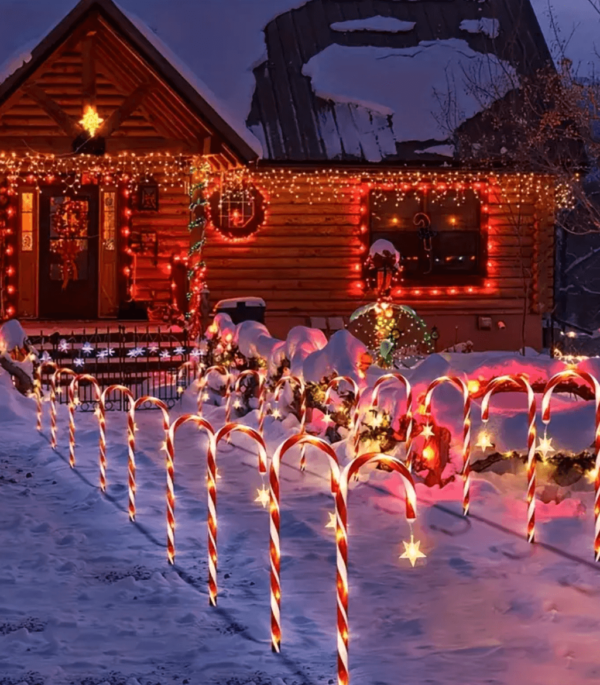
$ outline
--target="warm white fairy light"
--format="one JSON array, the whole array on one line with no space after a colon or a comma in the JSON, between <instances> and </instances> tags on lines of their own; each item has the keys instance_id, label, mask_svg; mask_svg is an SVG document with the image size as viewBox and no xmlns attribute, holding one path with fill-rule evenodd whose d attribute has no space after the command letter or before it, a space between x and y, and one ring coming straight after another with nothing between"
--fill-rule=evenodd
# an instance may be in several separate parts
<instances>
[{"instance_id":1,"label":"warm white fairy light","mask_svg":"<svg viewBox=\"0 0 600 685\"><path fill-rule=\"evenodd\" d=\"M434 433L433 428L431 424L426 424L422 429L420 435L425 438L430 438L434 436Z\"/></svg>"},{"instance_id":2,"label":"warm white fairy light","mask_svg":"<svg viewBox=\"0 0 600 685\"><path fill-rule=\"evenodd\" d=\"M420 549L420 541L415 541L413 533L409 542L403 541L403 543L405 550L399 557L401 559L408 559L413 567L415 567L417 560L421 558L426 558L426 556Z\"/></svg>"},{"instance_id":3,"label":"warm white fairy light","mask_svg":"<svg viewBox=\"0 0 600 685\"><path fill-rule=\"evenodd\" d=\"M491 448L495 445L491 442L490 435L486 431L482 431L478 437L478 441L475 446L485 451L487 448Z\"/></svg>"},{"instance_id":4,"label":"warm white fairy light","mask_svg":"<svg viewBox=\"0 0 600 685\"><path fill-rule=\"evenodd\" d=\"M266 509L269 503L270 499L270 494L268 489L263 485L261 489L257 489L257 496L254 502L261 503L262 507Z\"/></svg>"}]
</instances>

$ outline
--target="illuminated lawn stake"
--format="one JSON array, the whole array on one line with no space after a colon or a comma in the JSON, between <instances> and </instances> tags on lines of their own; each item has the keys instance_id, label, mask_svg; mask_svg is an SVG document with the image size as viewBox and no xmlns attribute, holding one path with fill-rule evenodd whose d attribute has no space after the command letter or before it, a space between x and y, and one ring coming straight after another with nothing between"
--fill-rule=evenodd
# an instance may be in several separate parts
<instances>
[{"instance_id":1,"label":"illuminated lawn stake","mask_svg":"<svg viewBox=\"0 0 600 685\"><path fill-rule=\"evenodd\" d=\"M336 495L336 511L337 521L336 532L337 554L337 657L338 685L348 685L350 680L349 663L349 625L348 616L349 594L348 571L348 494L349 484L355 477L363 466L370 464L384 464L390 469L400 474L404 484L406 495L406 519L413 522L416 518L416 495L414 483L411 474L403 463L397 458L378 453L369 453L357 457L346 466L342 473ZM411 542L405 545L406 551L411 553L406 557L413 560L415 549L419 552L419 543L415 543L411 534Z\"/></svg>"},{"instance_id":2,"label":"illuminated lawn stake","mask_svg":"<svg viewBox=\"0 0 600 685\"><path fill-rule=\"evenodd\" d=\"M405 446L406 464L409 470L412 468L412 460L411 456L414 424L413 419L413 396L411 384L402 374L395 372L391 372L378 378L373 387L370 409L377 409L379 406L379 399L383 384L393 381L400 383L405 388L406 394L406 413L407 425L405 441ZM359 437L359 432L357 427L356 433L355 454L357 450Z\"/></svg>"},{"instance_id":3,"label":"illuminated lawn stake","mask_svg":"<svg viewBox=\"0 0 600 685\"><path fill-rule=\"evenodd\" d=\"M594 557L596 562L600 562L600 384L596 378L589 373L572 369L568 369L553 376L545 386L542 401L542 420L546 427L546 431L551 418L551 400L553 392L560 383L571 380L579 379L584 381L592 388L595 398L595 427L594 444L595 458L594 481L595 492L594 515L595 524L594 547ZM548 452L550 443L545 432L543 448Z\"/></svg>"},{"instance_id":4,"label":"illuminated lawn stake","mask_svg":"<svg viewBox=\"0 0 600 685\"><path fill-rule=\"evenodd\" d=\"M511 385L510 391L526 391L528 404L527 477L528 482L527 491L527 540L530 544L535 542L535 499L536 477L536 462L535 458L536 450L536 402L534 393L528 381L522 376L506 376L495 377L488 385L482 401L481 410L482 421L486 424L489 419L489 404L491 396L500 390L504 390L503 386Z\"/></svg>"},{"instance_id":5,"label":"illuminated lawn stake","mask_svg":"<svg viewBox=\"0 0 600 685\"><path fill-rule=\"evenodd\" d=\"M361 395L358 385L351 377L345 376L337 376L330 381L326 389L324 403L327 406L331 401L331 394L338 391L339 385L344 382L351 386L354 397L352 404L349 410L349 434L355 436L355 440L353 440L354 450L355 455L357 446L356 437L358 431L359 411L359 407Z\"/></svg>"},{"instance_id":6,"label":"illuminated lawn stake","mask_svg":"<svg viewBox=\"0 0 600 685\"><path fill-rule=\"evenodd\" d=\"M175 507L174 484L175 437L178 430L185 424L192 422L200 429L206 430L209 439L207 453L208 526L208 533L209 601L212 606L216 606L218 588L217 579L218 556L217 551L217 480L215 431L210 423L197 414L186 414L177 418L171 425L168 431L167 444L167 544L169 563L174 564L175 560Z\"/></svg>"},{"instance_id":7,"label":"illuminated lawn stake","mask_svg":"<svg viewBox=\"0 0 600 685\"><path fill-rule=\"evenodd\" d=\"M130 405L128 420L128 443L129 447L128 464L128 485L129 505L128 509L130 520L134 522L136 515L136 463L135 458L137 425L135 419L135 412L142 405L147 403L155 406L161 411L163 419L163 430L165 434L165 440L163 447L167 453L167 473L169 473L169 462L172 461L172 446L170 443L170 435L169 431L170 421L168 406L161 400L152 396L143 396ZM167 502L170 500L167 494Z\"/></svg>"},{"instance_id":8,"label":"illuminated lawn stake","mask_svg":"<svg viewBox=\"0 0 600 685\"><path fill-rule=\"evenodd\" d=\"M53 361L47 361L39 364L36 369L34 385L36 399L37 419L37 430L41 432L42 430L43 399L42 384L42 374L45 369L51 370L54 374L58 367ZM51 436L52 434L52 405L50 410L51 418ZM50 381L50 397L52 400L52 384Z\"/></svg>"},{"instance_id":9,"label":"illuminated lawn stake","mask_svg":"<svg viewBox=\"0 0 600 685\"><path fill-rule=\"evenodd\" d=\"M304 433L306 421L307 405L307 396L306 387L304 381L296 376L291 375L284 376L276 383L273 393L273 398L275 402L279 402L282 393L286 385L289 384L298 388L300 395L299 419L300 423L299 429L299 433ZM300 467L303 472L305 469L305 450L303 446L301 454Z\"/></svg>"},{"instance_id":10,"label":"illuminated lawn stake","mask_svg":"<svg viewBox=\"0 0 600 685\"><path fill-rule=\"evenodd\" d=\"M230 394L231 376L228 370L222 365L208 367L202 375L199 381L197 400L197 405L198 413L201 414L202 412L204 401L208 399L208 392L207 387L209 376L213 373L217 373L225 377L225 397L228 400Z\"/></svg>"},{"instance_id":11,"label":"illuminated lawn stake","mask_svg":"<svg viewBox=\"0 0 600 685\"><path fill-rule=\"evenodd\" d=\"M93 376L86 374L81 374L74 377L69 386L68 394L69 402L69 460L71 468L75 468L75 434L76 430L75 421L75 412L76 406L79 402L79 389L80 383L85 381L90 383L94 390L96 401L100 406L102 393L99 383Z\"/></svg>"},{"instance_id":12,"label":"illuminated lawn stake","mask_svg":"<svg viewBox=\"0 0 600 685\"><path fill-rule=\"evenodd\" d=\"M299 433L287 439L280 444L273 457L270 469L270 554L271 576L270 592L271 612L271 644L273 652L279 653L281 649L281 618L280 614L281 600L280 565L281 559L280 532L280 465L287 452L296 446L310 445L316 447L328 457L331 477L331 488L334 496L338 490L340 473L337 456L330 444L323 439L303 433Z\"/></svg>"},{"instance_id":13,"label":"illuminated lawn stake","mask_svg":"<svg viewBox=\"0 0 600 685\"><path fill-rule=\"evenodd\" d=\"M114 392L120 392L124 398L128 401L129 406L127 419L128 425L128 452L130 460L134 449L135 442L132 409L134 402L134 397L127 387L120 385L113 385L104 389L101 395L97 411L100 431L99 442L100 487L103 492L106 492L107 482L107 462L106 453L107 449L106 438L106 409L107 397Z\"/></svg>"},{"instance_id":14,"label":"illuminated lawn stake","mask_svg":"<svg viewBox=\"0 0 600 685\"><path fill-rule=\"evenodd\" d=\"M77 375L74 371L65 367L63 368L59 368L50 376L50 391L51 405L50 409L51 429L51 446L54 451L57 447L57 402L57 382L60 383L60 380L63 375L73 378ZM60 393L60 384L58 387Z\"/></svg>"},{"instance_id":15,"label":"illuminated lawn stake","mask_svg":"<svg viewBox=\"0 0 600 685\"><path fill-rule=\"evenodd\" d=\"M226 410L226 415L225 420L226 424L230 423L233 395L241 392L241 385L245 378L254 377L257 383L259 402L260 406L264 392L264 378L258 371L250 369L240 373L236 379L233 388L233 392L231 392L227 395Z\"/></svg>"},{"instance_id":16,"label":"illuminated lawn stake","mask_svg":"<svg viewBox=\"0 0 600 685\"><path fill-rule=\"evenodd\" d=\"M463 515L467 516L469 511L470 499L470 464L471 442L471 398L467 382L457 377L442 376L434 380L429 386L426 393L425 404L425 415L431 416L431 407L434 390L442 384L449 383L455 387L462 393L463 405L463 433L462 456L463 496Z\"/></svg>"}]
</instances>

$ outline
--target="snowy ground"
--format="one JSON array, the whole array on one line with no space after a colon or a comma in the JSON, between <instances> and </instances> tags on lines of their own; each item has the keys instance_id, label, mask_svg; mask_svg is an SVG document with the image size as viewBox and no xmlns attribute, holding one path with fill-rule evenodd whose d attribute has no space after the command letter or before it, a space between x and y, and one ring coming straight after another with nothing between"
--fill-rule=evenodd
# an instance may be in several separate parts
<instances>
[{"instance_id":1,"label":"snowy ground","mask_svg":"<svg viewBox=\"0 0 600 685\"><path fill-rule=\"evenodd\" d=\"M220 592L218 609L209 609L206 585L206 511L204 441L192 427L183 428L177 443L177 566L171 569L166 563L164 495L165 481L160 418L153 412L139 412L138 457L138 525L127 521L125 416L108 414L109 498L102 496L97 487L97 427L93 414L78 415L78 466L73 472L66 463L66 415L61 407L59 455L53 454L45 438L35 433L34 403L17 395L0 376L0 539L0 684L109 685L308 685L335 682L335 560L333 531L325 527L333 507L321 456L308 454L308 474L300 474L295 457L282 469L282 580L283 654L275 657L269 647L268 513L253 501L262 482L249 444L237 435L233 441L249 449L224 446L219 455L219 510ZM460 518L460 485L452 485L437 493L419 486L419 513L414 532L428 557L413 567L398 558L411 532L403 517L400 482L395 477L378 472L356 486L350 497L350 656L353 683L368 685L424 684L571 685L599 682L600 670L597 642L600 625L600 567L592 564L592 494L589 486L558 505L539 505L538 545L530 548L523 539L525 520L525 475L487 475L474 481L471 521ZM268 420L271 450L287 429ZM207 409L217 425L222 419L222 408ZM189 396L179 410L191 409Z\"/></svg>"}]
</instances>

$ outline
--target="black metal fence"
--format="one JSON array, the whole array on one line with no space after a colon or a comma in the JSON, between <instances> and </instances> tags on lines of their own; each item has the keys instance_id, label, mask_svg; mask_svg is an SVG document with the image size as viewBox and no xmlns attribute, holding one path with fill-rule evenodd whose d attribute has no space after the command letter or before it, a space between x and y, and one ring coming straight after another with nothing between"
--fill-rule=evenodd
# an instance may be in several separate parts
<instances>
[{"instance_id":1,"label":"black metal fence","mask_svg":"<svg viewBox=\"0 0 600 685\"><path fill-rule=\"evenodd\" d=\"M136 399L148 395L160 398L170 409L176 404L183 392L194 379L200 352L189 338L185 330L156 326L120 326L114 327L72 330L70 334L40 331L39 335L29 335L29 339L36 349L42 361L53 361L59 368L66 367L80 374L88 374L96 378L102 388L117 384L128 387ZM94 391L90 384L82 382L79 389L80 411L94 411L96 406ZM111 393L106 402L107 410L127 410L127 401L118 393ZM66 388L72 379L63 374L57 386L57 397L62 405L68 402ZM44 366L42 373L42 386L48 388L52 370ZM147 404L140 409L153 409L153 405Z\"/></svg>"}]
</instances>

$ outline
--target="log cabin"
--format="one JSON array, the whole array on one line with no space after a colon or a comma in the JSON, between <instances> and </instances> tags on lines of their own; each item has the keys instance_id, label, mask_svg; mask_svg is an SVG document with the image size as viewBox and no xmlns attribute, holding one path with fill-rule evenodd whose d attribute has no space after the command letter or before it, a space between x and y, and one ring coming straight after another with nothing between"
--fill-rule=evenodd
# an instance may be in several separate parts
<instances>
[{"instance_id":1,"label":"log cabin","mask_svg":"<svg viewBox=\"0 0 600 685\"><path fill-rule=\"evenodd\" d=\"M514 349L521 344L523 330L528 346L542 346L542 316L553 309L554 195L553 179L517 171L493 173L461 166L453 146L453 129L476 119L482 105L459 77L474 65L481 72L529 73L552 62L530 0L396 2L392 0L276 0L181 3L134 0L58 0L45 4L0 2L0 316L35 320L167 320L178 314L198 315L201 302L253 296L266 302L266 324L275 336L300 323L329 329L376 296L364 275L370 245L381 238L392 242L402 257L402 277L391 292L394 300L414 308L439 335L439 350L469 339L477 349Z\"/></svg>"}]
</instances>

